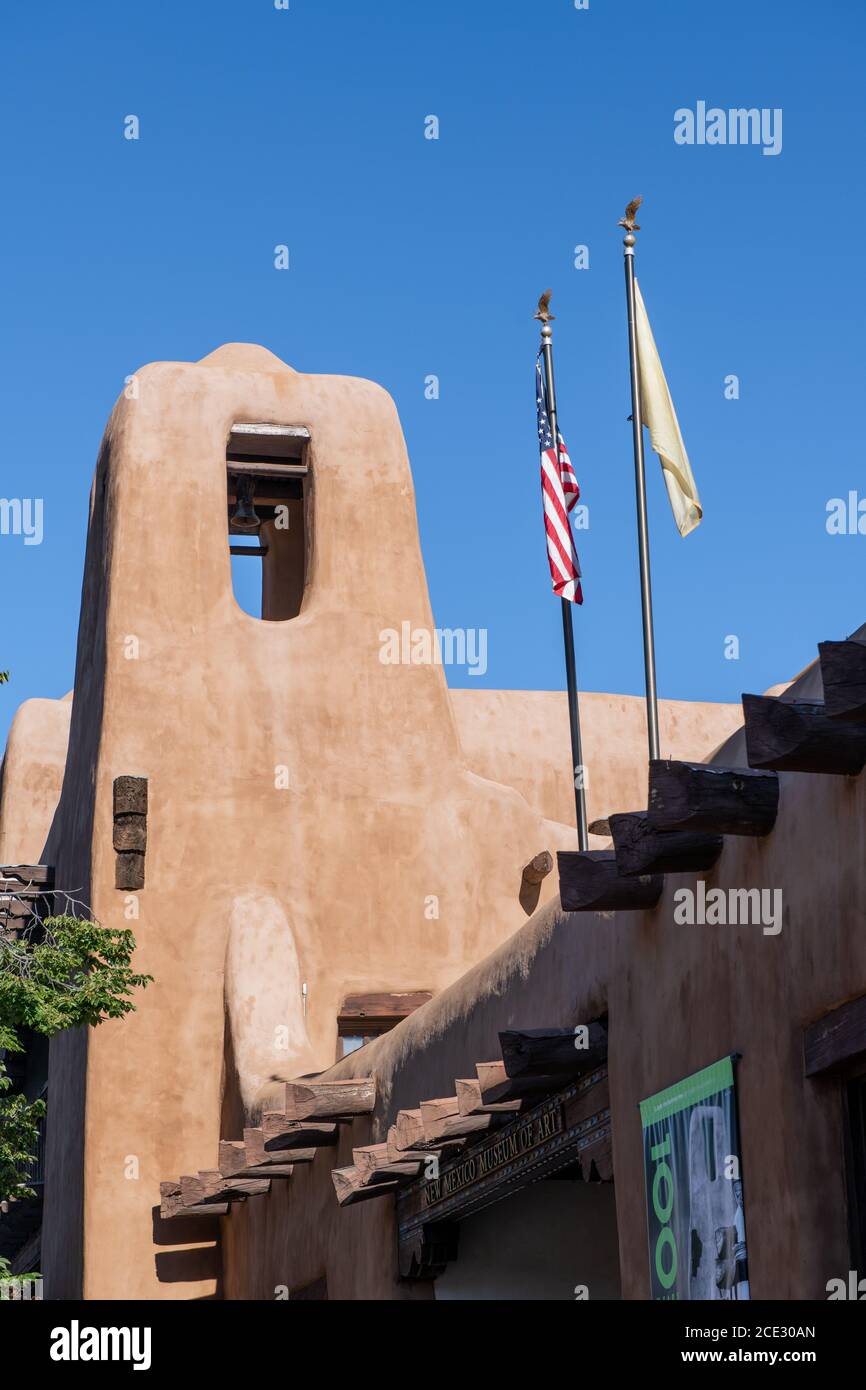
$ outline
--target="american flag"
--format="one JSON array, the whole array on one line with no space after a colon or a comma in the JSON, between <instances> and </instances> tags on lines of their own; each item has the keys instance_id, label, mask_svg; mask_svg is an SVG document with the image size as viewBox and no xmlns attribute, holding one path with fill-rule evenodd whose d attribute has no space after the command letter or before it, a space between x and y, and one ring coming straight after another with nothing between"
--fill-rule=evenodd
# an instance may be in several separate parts
<instances>
[{"instance_id":1,"label":"american flag","mask_svg":"<svg viewBox=\"0 0 866 1390\"><path fill-rule=\"evenodd\" d=\"M546 407L544 386L540 362L536 359L536 390L543 504L548 556L554 593L563 599L582 604L581 573L568 515L579 498L579 488L562 435L557 431L558 451L554 449L552 431Z\"/></svg>"}]
</instances>

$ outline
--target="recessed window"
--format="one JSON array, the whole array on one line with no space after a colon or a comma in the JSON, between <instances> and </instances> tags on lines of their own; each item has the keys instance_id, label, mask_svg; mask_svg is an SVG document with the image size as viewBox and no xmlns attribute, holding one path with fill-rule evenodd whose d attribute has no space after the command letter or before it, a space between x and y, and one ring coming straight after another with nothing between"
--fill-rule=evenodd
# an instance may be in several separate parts
<instances>
[{"instance_id":1,"label":"recessed window","mask_svg":"<svg viewBox=\"0 0 866 1390\"><path fill-rule=\"evenodd\" d=\"M265 621L286 621L300 612L306 580L309 549L309 431L303 426L235 422L230 431L226 455L228 533L233 590L236 601L244 611Z\"/></svg>"},{"instance_id":2,"label":"recessed window","mask_svg":"<svg viewBox=\"0 0 866 1390\"><path fill-rule=\"evenodd\" d=\"M380 1035L377 1033L372 1033L367 1035L352 1033L345 1034L340 1031L339 1038L339 1053L340 1057L346 1056L364 1046L371 1038Z\"/></svg>"},{"instance_id":3,"label":"recessed window","mask_svg":"<svg viewBox=\"0 0 866 1390\"><path fill-rule=\"evenodd\" d=\"M345 999L338 1016L338 1037L337 1060L361 1048L390 1030L422 1004L433 998L429 991L404 991L350 996Z\"/></svg>"}]
</instances>

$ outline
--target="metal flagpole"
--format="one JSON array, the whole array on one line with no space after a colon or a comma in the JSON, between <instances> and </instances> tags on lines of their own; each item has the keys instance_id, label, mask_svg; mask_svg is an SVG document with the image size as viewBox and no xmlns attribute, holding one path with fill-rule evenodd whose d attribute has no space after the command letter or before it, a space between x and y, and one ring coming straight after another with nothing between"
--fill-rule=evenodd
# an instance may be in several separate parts
<instances>
[{"instance_id":1,"label":"metal flagpole","mask_svg":"<svg viewBox=\"0 0 866 1390\"><path fill-rule=\"evenodd\" d=\"M657 699L646 489L636 325L634 251L636 242L634 216L639 199L630 205L621 224L628 228L623 241L628 318L634 459L643 632L649 760L659 760L658 704Z\"/></svg>"},{"instance_id":2,"label":"metal flagpole","mask_svg":"<svg viewBox=\"0 0 866 1390\"><path fill-rule=\"evenodd\" d=\"M561 599L570 728L576 819L579 851L589 849L582 750L572 616L572 605L569 600ZM547 411L557 457L559 448L552 348L552 329L548 321L542 321L541 342L544 361Z\"/></svg>"}]
</instances>

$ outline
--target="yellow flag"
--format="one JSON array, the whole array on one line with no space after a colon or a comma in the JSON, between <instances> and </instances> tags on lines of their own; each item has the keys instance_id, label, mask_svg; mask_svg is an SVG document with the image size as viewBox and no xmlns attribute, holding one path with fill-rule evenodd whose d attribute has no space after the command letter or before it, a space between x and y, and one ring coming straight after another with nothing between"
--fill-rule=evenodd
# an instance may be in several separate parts
<instances>
[{"instance_id":1,"label":"yellow flag","mask_svg":"<svg viewBox=\"0 0 866 1390\"><path fill-rule=\"evenodd\" d=\"M636 315L636 328L640 381L641 410L643 423L649 429L652 446L659 457L670 502L678 530L683 537L696 528L702 518L703 512L696 485L639 286L635 281Z\"/></svg>"}]
</instances>

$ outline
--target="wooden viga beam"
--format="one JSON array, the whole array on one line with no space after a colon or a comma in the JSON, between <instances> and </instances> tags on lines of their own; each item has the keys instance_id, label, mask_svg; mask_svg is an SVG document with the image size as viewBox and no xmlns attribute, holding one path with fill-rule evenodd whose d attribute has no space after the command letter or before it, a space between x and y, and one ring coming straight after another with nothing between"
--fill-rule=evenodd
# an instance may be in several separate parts
<instances>
[{"instance_id":1,"label":"wooden viga beam","mask_svg":"<svg viewBox=\"0 0 866 1390\"><path fill-rule=\"evenodd\" d=\"M395 1177L365 1185L363 1174L354 1166L331 1169L331 1175L338 1202L342 1208L359 1202L386 1196L396 1191L401 1184Z\"/></svg>"},{"instance_id":2,"label":"wooden viga beam","mask_svg":"<svg viewBox=\"0 0 866 1390\"><path fill-rule=\"evenodd\" d=\"M386 1147L389 1158L392 1162L409 1161L417 1161L422 1162L439 1151L432 1149L400 1149L399 1144L399 1137L397 1126L393 1125L388 1129L386 1139ZM455 1148L459 1142L455 1141Z\"/></svg>"},{"instance_id":3,"label":"wooden viga beam","mask_svg":"<svg viewBox=\"0 0 866 1390\"><path fill-rule=\"evenodd\" d=\"M276 1097L286 1118L293 1121L316 1120L350 1120L359 1115L372 1113L375 1106L376 1092L374 1077L326 1082L320 1081L288 1081L282 1083L282 1094Z\"/></svg>"},{"instance_id":4,"label":"wooden viga beam","mask_svg":"<svg viewBox=\"0 0 866 1390\"><path fill-rule=\"evenodd\" d=\"M605 911L650 909L658 903L663 887L663 876L654 874L626 877L619 870L614 851L558 851L560 898L563 911Z\"/></svg>"},{"instance_id":5,"label":"wooden viga beam","mask_svg":"<svg viewBox=\"0 0 866 1390\"><path fill-rule=\"evenodd\" d=\"M270 1179L225 1178L218 1170L201 1171L196 1175L182 1175L180 1179L181 1194L185 1208L243 1200L251 1196L265 1195L270 1189Z\"/></svg>"},{"instance_id":6,"label":"wooden viga beam","mask_svg":"<svg viewBox=\"0 0 866 1390\"><path fill-rule=\"evenodd\" d=\"M228 1202L189 1206L184 1204L180 1181L160 1182L160 1216L164 1221L181 1217L205 1217L212 1218L227 1214L229 1210Z\"/></svg>"},{"instance_id":7,"label":"wooden viga beam","mask_svg":"<svg viewBox=\"0 0 866 1390\"><path fill-rule=\"evenodd\" d=\"M464 1147L466 1142L464 1138L454 1137L434 1145L429 1145L422 1139L417 1148L401 1148L397 1126L393 1125L387 1130L386 1147L391 1162L418 1162L423 1164L432 1157L450 1156Z\"/></svg>"},{"instance_id":8,"label":"wooden viga beam","mask_svg":"<svg viewBox=\"0 0 866 1390\"><path fill-rule=\"evenodd\" d=\"M399 1151L406 1151L424 1147L425 1141L424 1129L420 1109L407 1109L398 1112L395 1124L389 1132L389 1137L393 1133L393 1141L392 1146Z\"/></svg>"},{"instance_id":9,"label":"wooden viga beam","mask_svg":"<svg viewBox=\"0 0 866 1390\"><path fill-rule=\"evenodd\" d=\"M604 1023L594 1022L587 1025L586 1034L573 1028L556 1028L500 1032L499 1037L505 1071L510 1079L525 1077L559 1078L560 1086L564 1080L594 1069L606 1062L608 1053L608 1031Z\"/></svg>"},{"instance_id":10,"label":"wooden viga beam","mask_svg":"<svg viewBox=\"0 0 866 1390\"><path fill-rule=\"evenodd\" d=\"M786 702L774 697L743 695L747 757L751 767L781 771L858 776L866 763L866 725L839 721L828 716L823 703Z\"/></svg>"},{"instance_id":11,"label":"wooden viga beam","mask_svg":"<svg viewBox=\"0 0 866 1390\"><path fill-rule=\"evenodd\" d=\"M833 719L866 722L866 641L858 639L848 639L844 641L825 642L818 644L826 715Z\"/></svg>"},{"instance_id":12,"label":"wooden viga beam","mask_svg":"<svg viewBox=\"0 0 866 1390\"><path fill-rule=\"evenodd\" d=\"M422 1169L422 1160L418 1157L410 1159L402 1156L396 1161L390 1157L387 1143L353 1148L353 1163L361 1177L363 1186L394 1180L405 1183L417 1177ZM431 1156L424 1155L425 1160Z\"/></svg>"},{"instance_id":13,"label":"wooden viga beam","mask_svg":"<svg viewBox=\"0 0 866 1390\"><path fill-rule=\"evenodd\" d=\"M339 1139L339 1125L334 1122L298 1121L288 1118L284 1113L268 1111L262 1117L261 1128L266 1152L311 1148L328 1147L336 1145Z\"/></svg>"},{"instance_id":14,"label":"wooden viga beam","mask_svg":"<svg viewBox=\"0 0 866 1390\"><path fill-rule=\"evenodd\" d=\"M246 1144L241 1141L220 1141L218 1162L219 1170L224 1178L289 1178L294 1170L291 1163L275 1163L255 1161L254 1156L248 1154Z\"/></svg>"},{"instance_id":15,"label":"wooden viga beam","mask_svg":"<svg viewBox=\"0 0 866 1390\"><path fill-rule=\"evenodd\" d=\"M246 1162L253 1166L275 1163L312 1163L318 1151L314 1148L273 1148L265 1151L264 1142L264 1131L260 1126L255 1129L244 1129L243 1134L243 1148L245 1148Z\"/></svg>"},{"instance_id":16,"label":"wooden viga beam","mask_svg":"<svg viewBox=\"0 0 866 1390\"><path fill-rule=\"evenodd\" d=\"M724 835L765 836L772 830L778 813L779 783L777 773L667 760L652 760L649 767L648 821L654 828L665 831L684 830Z\"/></svg>"},{"instance_id":17,"label":"wooden viga beam","mask_svg":"<svg viewBox=\"0 0 866 1390\"><path fill-rule=\"evenodd\" d=\"M723 839L721 835L689 830L663 831L653 826L646 811L614 814L608 818L618 870L626 876L654 873L684 873L709 869L715 864L723 848Z\"/></svg>"},{"instance_id":18,"label":"wooden viga beam","mask_svg":"<svg viewBox=\"0 0 866 1390\"><path fill-rule=\"evenodd\" d=\"M497 1122L507 1118L491 1112L468 1115L460 1114L458 1100L456 1096L423 1101L420 1108L424 1140L429 1144L436 1144L454 1137L463 1138L480 1135L497 1126Z\"/></svg>"},{"instance_id":19,"label":"wooden viga beam","mask_svg":"<svg viewBox=\"0 0 866 1390\"><path fill-rule=\"evenodd\" d=\"M544 1094L561 1086L561 1076L529 1075L512 1078L507 1075L504 1062L500 1059L495 1061L476 1063L476 1070L482 1104L482 1113L496 1113L503 1104L524 1101L530 1104Z\"/></svg>"},{"instance_id":20,"label":"wooden viga beam","mask_svg":"<svg viewBox=\"0 0 866 1390\"><path fill-rule=\"evenodd\" d=\"M7 880L26 889L41 889L45 891L50 890L54 887L55 871L53 866L41 865L17 865L0 865L0 880Z\"/></svg>"},{"instance_id":21,"label":"wooden viga beam","mask_svg":"<svg viewBox=\"0 0 866 1390\"><path fill-rule=\"evenodd\" d=\"M455 1083L459 1114L467 1116L489 1113L501 1113L514 1114L520 1111L524 1103L520 1098L490 1103L486 1102L482 1093L480 1080L476 1078L457 1079Z\"/></svg>"}]
</instances>

